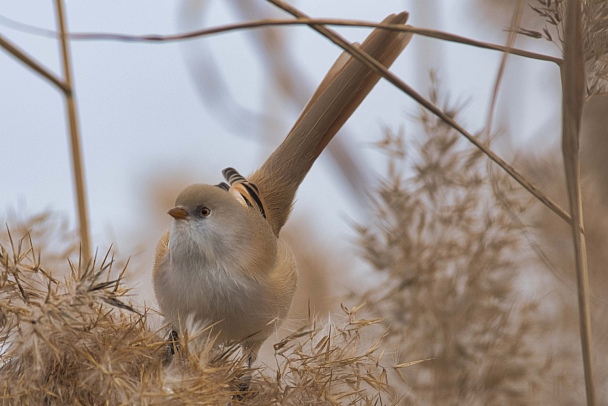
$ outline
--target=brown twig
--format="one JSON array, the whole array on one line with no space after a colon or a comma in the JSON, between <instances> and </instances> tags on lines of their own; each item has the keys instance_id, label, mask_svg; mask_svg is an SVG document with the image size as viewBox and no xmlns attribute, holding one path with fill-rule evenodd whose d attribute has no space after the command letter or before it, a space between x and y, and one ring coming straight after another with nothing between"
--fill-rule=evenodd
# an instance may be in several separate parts
<instances>
[{"instance_id":1,"label":"brown twig","mask_svg":"<svg viewBox=\"0 0 608 406\"><path fill-rule=\"evenodd\" d=\"M556 203L530 182L514 168L501 158L465 129L441 109L426 99L399 78L376 61L360 51L360 50L335 32L324 26L314 23L309 26L358 59L368 67L405 93L445 122L466 138L487 156L504 170L522 186L565 221L571 224L571 216L566 212ZM309 17L290 5L279 0L267 0L271 3L298 18L309 18Z\"/></svg>"},{"instance_id":2,"label":"brown twig","mask_svg":"<svg viewBox=\"0 0 608 406\"><path fill-rule=\"evenodd\" d=\"M0 36L0 46L12 55L53 84L64 94L68 118L74 175L81 241L84 258L89 260L91 251L90 244L86 198L84 187L84 178L82 165L76 108L74 99L70 64L69 59L69 52L65 27L65 21L62 0L56 1L59 36L61 43L62 60L65 80L62 80L49 70L2 36Z\"/></svg>"},{"instance_id":3,"label":"brown twig","mask_svg":"<svg viewBox=\"0 0 608 406\"><path fill-rule=\"evenodd\" d=\"M68 91L67 86L53 73L46 68L40 63L36 61L15 45L0 35L0 46L20 61L45 78L64 92Z\"/></svg>"},{"instance_id":4,"label":"brown twig","mask_svg":"<svg viewBox=\"0 0 608 406\"><path fill-rule=\"evenodd\" d=\"M581 6L581 0L569 0L567 4L564 34L564 62L561 73L563 91L562 114L562 150L565 168L568 196L572 218L572 234L574 245L578 292L580 332L587 402L588 406L596 405L593 375L593 366L588 275L585 236L581 231L583 227L582 195L580 181L579 134L585 94L585 65L583 53L583 32Z\"/></svg>"},{"instance_id":5,"label":"brown twig","mask_svg":"<svg viewBox=\"0 0 608 406\"><path fill-rule=\"evenodd\" d=\"M66 88L64 92L67 110L72 158L73 172L76 194L79 223L79 228L83 257L85 263L91 259L91 250L89 234L87 207L81 150L77 114L73 91L73 85L66 30L65 18L63 4L63 0L56 0L57 17L59 29L63 68Z\"/></svg>"},{"instance_id":6,"label":"brown twig","mask_svg":"<svg viewBox=\"0 0 608 406\"><path fill-rule=\"evenodd\" d=\"M494 50L506 53L543 61L552 62L558 65L562 64L562 59L543 54L540 54L516 48L507 47L499 45L476 40L436 30L412 27L406 27L405 31L409 31L419 35L428 37L462 44L490 50Z\"/></svg>"},{"instance_id":7,"label":"brown twig","mask_svg":"<svg viewBox=\"0 0 608 406\"><path fill-rule=\"evenodd\" d=\"M516 48L512 48L473 39L437 30L407 26L380 23L358 20L299 17L295 19L262 19L225 25L171 35L161 35L157 34L145 35L135 35L108 33L71 33L67 36L73 40L105 40L131 42L169 42L193 39L205 36L241 30L273 26L306 25L316 24L334 26L362 27L373 28L382 27L393 30L410 32L414 34L480 48L508 53L528 58L550 62L561 65L563 59ZM14 28L49 37L57 37L58 33L54 31L19 23L3 18L5 20L10 21Z\"/></svg>"}]
</instances>

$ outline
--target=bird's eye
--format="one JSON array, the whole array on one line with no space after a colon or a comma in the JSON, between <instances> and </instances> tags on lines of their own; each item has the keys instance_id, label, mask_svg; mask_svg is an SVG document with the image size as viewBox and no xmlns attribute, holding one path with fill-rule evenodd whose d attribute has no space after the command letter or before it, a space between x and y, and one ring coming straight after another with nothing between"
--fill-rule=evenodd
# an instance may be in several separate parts
<instances>
[{"instance_id":1,"label":"bird's eye","mask_svg":"<svg viewBox=\"0 0 608 406\"><path fill-rule=\"evenodd\" d=\"M199 211L200 216L202 217L206 217L210 215L211 214L211 210L210 209L206 207L202 207Z\"/></svg>"}]
</instances>

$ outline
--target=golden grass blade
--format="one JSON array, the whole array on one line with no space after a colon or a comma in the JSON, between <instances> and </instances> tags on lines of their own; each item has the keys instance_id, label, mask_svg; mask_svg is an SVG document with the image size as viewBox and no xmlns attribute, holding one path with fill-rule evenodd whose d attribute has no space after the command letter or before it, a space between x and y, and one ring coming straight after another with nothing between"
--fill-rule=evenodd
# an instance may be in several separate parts
<instances>
[{"instance_id":1,"label":"golden grass blade","mask_svg":"<svg viewBox=\"0 0 608 406\"><path fill-rule=\"evenodd\" d=\"M562 110L562 151L564 160L568 198L572 215L572 236L574 244L578 294L580 332L587 401L587 405L592 406L596 405L593 375L593 366L589 294L589 287L585 238L582 232L583 226L582 198L580 180L579 141L579 134L585 91L585 69L583 53L583 32L581 7L583 3L579 0L569 0L567 4L564 34L564 63L562 69L562 88L563 93Z\"/></svg>"},{"instance_id":2,"label":"golden grass blade","mask_svg":"<svg viewBox=\"0 0 608 406\"><path fill-rule=\"evenodd\" d=\"M66 27L63 4L63 0L56 0L57 17L60 35L61 50L66 89L64 92L66 101L71 148L73 170L79 222L79 229L84 262L91 260L91 250L87 208L86 194L84 182L84 174L81 153L81 149L76 108L73 91L73 86L68 44L67 42Z\"/></svg>"},{"instance_id":3,"label":"golden grass blade","mask_svg":"<svg viewBox=\"0 0 608 406\"><path fill-rule=\"evenodd\" d=\"M46 68L41 64L28 55L11 42L0 35L0 46L16 58L25 64L33 70L48 80L65 93L68 89L61 79L60 79L53 73Z\"/></svg>"},{"instance_id":4,"label":"golden grass blade","mask_svg":"<svg viewBox=\"0 0 608 406\"><path fill-rule=\"evenodd\" d=\"M311 29L312 28L358 59L369 68L380 75L405 93L445 122L470 141L487 156L504 170L514 179L540 201L565 221L571 224L571 219L569 214L522 175L515 169L491 150L485 146L474 136L461 126L451 117L435 105L426 99L395 75L386 69L376 61L363 53L335 32L319 24L310 24ZM278 0L268 0L269 2L291 14L298 18L309 18L309 17L290 5Z\"/></svg>"},{"instance_id":5,"label":"golden grass blade","mask_svg":"<svg viewBox=\"0 0 608 406\"><path fill-rule=\"evenodd\" d=\"M425 359L422 359L408 362L399 364L392 367L396 369L409 367L411 366L425 362L434 360L436 358L429 358Z\"/></svg>"}]
</instances>

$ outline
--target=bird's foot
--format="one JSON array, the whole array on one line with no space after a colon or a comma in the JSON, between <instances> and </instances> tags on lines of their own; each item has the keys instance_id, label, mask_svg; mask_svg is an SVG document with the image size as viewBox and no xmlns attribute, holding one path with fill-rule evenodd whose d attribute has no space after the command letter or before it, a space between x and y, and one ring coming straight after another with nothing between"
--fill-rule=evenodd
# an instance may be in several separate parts
<instances>
[{"instance_id":1,"label":"bird's foot","mask_svg":"<svg viewBox=\"0 0 608 406\"><path fill-rule=\"evenodd\" d=\"M166 341L165 350L165 355L163 361L163 365L167 365L171 363L173 357L180 349L179 338L178 334L176 330L172 329Z\"/></svg>"}]
</instances>

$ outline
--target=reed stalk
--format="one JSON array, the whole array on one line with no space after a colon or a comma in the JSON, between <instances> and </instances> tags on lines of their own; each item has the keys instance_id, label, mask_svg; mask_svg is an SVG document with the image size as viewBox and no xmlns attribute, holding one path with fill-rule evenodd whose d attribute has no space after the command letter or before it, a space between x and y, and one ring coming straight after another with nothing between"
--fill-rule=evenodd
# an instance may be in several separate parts
<instances>
[{"instance_id":1,"label":"reed stalk","mask_svg":"<svg viewBox=\"0 0 608 406\"><path fill-rule=\"evenodd\" d=\"M587 403L588 406L596 405L593 375L593 367L588 275L585 235L582 231L584 227L580 178L579 133L585 95L585 67L583 53L583 29L581 7L583 3L579 0L568 0L567 5L565 22L564 49L564 62L561 73L563 93L562 110L562 150L566 177L568 198L572 217L572 235L574 247L577 283L580 331Z\"/></svg>"},{"instance_id":2,"label":"reed stalk","mask_svg":"<svg viewBox=\"0 0 608 406\"><path fill-rule=\"evenodd\" d=\"M79 223L79 230L81 242L81 252L85 262L91 259L91 251L87 204L84 176L84 172L81 154L81 147L77 114L77 109L74 97L72 75L64 9L62 0L56 0L57 19L60 35L60 41L65 88L64 91L68 122L72 160L73 178L74 182Z\"/></svg>"}]
</instances>

